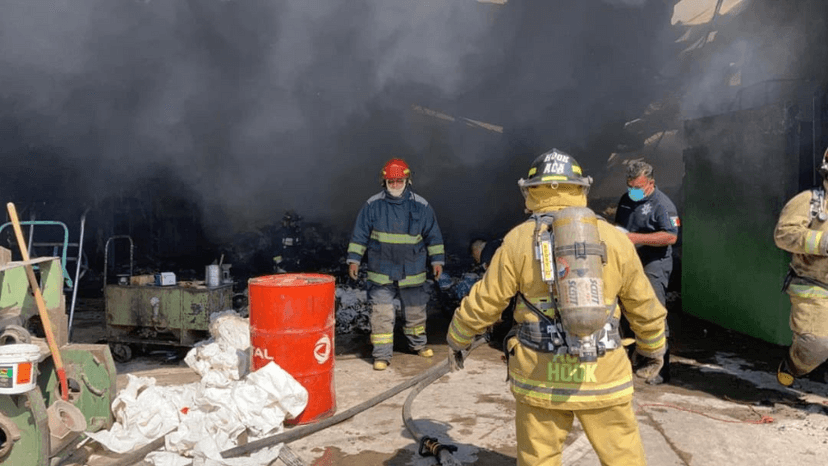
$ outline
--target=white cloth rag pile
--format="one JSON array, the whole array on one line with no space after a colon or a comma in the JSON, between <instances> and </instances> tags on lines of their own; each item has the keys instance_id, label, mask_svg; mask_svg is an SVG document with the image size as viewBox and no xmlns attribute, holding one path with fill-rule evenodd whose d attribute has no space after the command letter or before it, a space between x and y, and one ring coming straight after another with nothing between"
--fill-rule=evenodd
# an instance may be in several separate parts
<instances>
[{"instance_id":1,"label":"white cloth rag pile","mask_svg":"<svg viewBox=\"0 0 828 466\"><path fill-rule=\"evenodd\" d=\"M210 331L212 338L196 345L185 357L185 363L201 376L200 382L179 386L157 386L154 378L136 377L127 373L128 383L111 404L115 422L110 430L86 434L113 452L124 453L140 447L169 432L165 439L165 451L151 452L144 460L157 466L174 466L267 465L278 456L282 444L254 452L250 457L223 459L220 452L238 446L241 439L254 440L283 432L285 418L296 417L306 408L309 392L289 374L272 362L249 374L249 322L231 310L211 315Z\"/></svg>"}]
</instances>

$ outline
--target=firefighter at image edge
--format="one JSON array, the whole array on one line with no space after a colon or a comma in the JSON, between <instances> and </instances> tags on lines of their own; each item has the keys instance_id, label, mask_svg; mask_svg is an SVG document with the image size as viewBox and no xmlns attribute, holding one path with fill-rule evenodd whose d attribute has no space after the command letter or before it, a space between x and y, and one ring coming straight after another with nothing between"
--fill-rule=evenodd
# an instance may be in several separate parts
<instances>
[{"instance_id":1,"label":"firefighter at image edge","mask_svg":"<svg viewBox=\"0 0 828 466\"><path fill-rule=\"evenodd\" d=\"M368 199L358 214L348 249L349 276L354 280L358 279L359 265L364 255L367 262L367 294L370 307L371 342L374 370L384 370L391 363L396 312L393 301L397 296L401 304L404 321L403 330L410 350L422 357L431 358L434 351L427 347L426 323L429 295L426 289L426 263L429 258L435 280L442 273L445 257L444 244L435 213L427 201L411 189L411 170L403 160L394 158L385 163L381 173L382 191Z\"/></svg>"},{"instance_id":2,"label":"firefighter at image edge","mask_svg":"<svg viewBox=\"0 0 828 466\"><path fill-rule=\"evenodd\" d=\"M781 212L774 231L774 240L777 247L791 253L791 263L782 289L789 295L791 304L789 324L793 334L792 344L778 367L777 381L785 387L793 385L794 379L809 374L828 359L828 233L828 215L825 208L825 191L828 186L828 149L826 149L819 171L823 178L821 186L800 193L788 201Z\"/></svg>"},{"instance_id":3,"label":"firefighter at image edge","mask_svg":"<svg viewBox=\"0 0 828 466\"><path fill-rule=\"evenodd\" d=\"M658 300L643 270L634 245L624 233L586 209L586 195L592 179L582 175L580 166L570 155L554 149L534 159L527 178L518 181L527 208L533 215L506 235L483 279L477 282L455 312L448 331L449 365L452 371L462 369L465 356L474 339L496 321L511 298L517 296L514 336L507 337L505 349L511 390L516 399L516 428L518 465L560 465L565 440L576 416L603 465L629 466L646 464L645 454L632 404L633 392L633 373L630 361L621 344L617 323L623 311L635 335L636 353L648 362L635 373L646 380L661 369L666 348L665 327L666 309ZM586 251L604 251L594 273L603 295L601 308L607 317L600 320L601 328L587 338L594 347L604 348L597 357L583 357L584 353L571 354L574 347L558 306L571 299L558 293L554 285L575 274L557 264L549 279L536 256L539 222L546 218L564 215L568 208L589 212L583 218L592 222L597 241L586 245ZM550 220L553 232L559 228Z\"/></svg>"}]
</instances>

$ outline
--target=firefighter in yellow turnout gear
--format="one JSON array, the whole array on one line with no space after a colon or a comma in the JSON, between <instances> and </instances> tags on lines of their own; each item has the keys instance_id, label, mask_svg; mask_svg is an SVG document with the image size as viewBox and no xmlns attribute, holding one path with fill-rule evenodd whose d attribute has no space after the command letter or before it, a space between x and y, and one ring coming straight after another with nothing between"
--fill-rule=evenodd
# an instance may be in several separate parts
<instances>
[{"instance_id":1,"label":"firefighter in yellow turnout gear","mask_svg":"<svg viewBox=\"0 0 828 466\"><path fill-rule=\"evenodd\" d=\"M623 310L636 336L636 351L650 362L637 374L645 378L660 370L666 348L665 329L666 309L660 304L644 272L635 248L626 235L608 223L593 216L601 243L606 246L606 257L599 274L603 281L603 298L610 317L598 340L603 349L597 358L585 358L574 355L566 348L549 350L557 340L554 334L546 340L547 348L530 341L533 331L549 327L536 325L542 320L536 310L554 318L556 311L548 283L543 280L540 262L535 255L536 220L530 219L511 230L505 237L483 279L476 283L454 314L447 338L450 347L449 362L453 371L462 368L465 353L475 336L481 334L498 319L502 310L513 296L519 296L514 319L519 332L507 340L508 372L512 391L517 401L516 422L518 465L560 465L564 442L576 415L603 465L645 465L646 461L632 404L633 376L631 365L617 334L617 323ZM590 178L582 176L580 167L572 157L558 150L553 150L538 157L533 164L528 179L519 182L525 197L526 208L534 214L556 213L568 207L585 207Z\"/></svg>"},{"instance_id":2,"label":"firefighter in yellow turnout gear","mask_svg":"<svg viewBox=\"0 0 828 466\"><path fill-rule=\"evenodd\" d=\"M786 356L779 365L777 379L784 386L792 385L796 377L801 377L811 372L828 359L828 218L825 195L828 186L828 150L826 150L820 171L824 179L821 187L802 192L789 200L782 210L775 229L774 238L777 247L792 253L788 277L785 286L791 302L790 327L793 333L793 341Z\"/></svg>"}]
</instances>

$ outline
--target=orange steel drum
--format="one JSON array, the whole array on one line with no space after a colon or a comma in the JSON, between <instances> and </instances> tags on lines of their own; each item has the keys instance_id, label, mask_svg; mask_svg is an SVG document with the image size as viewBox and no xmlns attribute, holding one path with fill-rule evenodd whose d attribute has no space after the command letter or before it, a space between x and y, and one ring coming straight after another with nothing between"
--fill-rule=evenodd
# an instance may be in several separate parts
<instances>
[{"instance_id":1,"label":"orange steel drum","mask_svg":"<svg viewBox=\"0 0 828 466\"><path fill-rule=\"evenodd\" d=\"M292 376L309 392L308 406L297 418L286 420L286 424L307 424L329 417L335 413L334 361L335 317L335 280L333 276L318 274L280 274L253 278L248 281L250 335L252 350L252 370L256 370L273 361Z\"/></svg>"}]
</instances>

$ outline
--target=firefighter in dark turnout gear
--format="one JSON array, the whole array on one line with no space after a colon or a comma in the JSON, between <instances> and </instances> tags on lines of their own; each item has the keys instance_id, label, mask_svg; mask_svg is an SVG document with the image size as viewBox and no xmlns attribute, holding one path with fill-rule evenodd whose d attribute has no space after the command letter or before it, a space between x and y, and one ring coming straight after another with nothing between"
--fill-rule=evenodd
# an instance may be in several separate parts
<instances>
[{"instance_id":1,"label":"firefighter in dark turnout gear","mask_svg":"<svg viewBox=\"0 0 828 466\"><path fill-rule=\"evenodd\" d=\"M302 236L300 223L303 218L292 211L287 211L282 218L282 225L276 232L274 240L275 244L275 254L273 258L274 271L278 273L295 272L299 272L301 267L301 258Z\"/></svg>"},{"instance_id":2,"label":"firefighter in dark turnout gear","mask_svg":"<svg viewBox=\"0 0 828 466\"><path fill-rule=\"evenodd\" d=\"M564 346L542 347L536 338L559 329L558 305L569 298L552 292L541 262L536 255L538 222L573 208L586 211L586 193L592 179L582 176L580 167L572 157L558 150L553 150L538 157L531 166L528 178L518 182L525 196L525 205L534 217L514 228L505 236L482 280L477 283L455 312L446 338L450 347L449 364L453 371L462 368L464 357L474 338L495 321L513 296L518 296L514 317L519 332L506 341L509 379L516 402L516 423L518 466L560 465L564 442L576 416L603 465L645 465L645 455L632 405L633 377L629 359L620 344L616 323L624 311L635 334L636 351L654 362L647 370L657 373L665 347L664 323L666 311L655 296L631 242L622 232L594 215L583 217L597 233L600 243L584 243L585 251L602 250L604 255L598 273L603 301L600 305L607 317L606 323L596 335L603 352L596 358L582 358L571 353L568 338ZM553 273L559 281L570 276L569 266L558 261ZM554 325L542 324L551 319Z\"/></svg>"},{"instance_id":3,"label":"firefighter in dark turnout gear","mask_svg":"<svg viewBox=\"0 0 828 466\"><path fill-rule=\"evenodd\" d=\"M426 307L429 296L424 287L426 282L427 263L431 264L434 277L440 277L445 260L443 241L434 211L425 199L411 191L411 173L407 164L399 159L391 159L382 169L382 183L384 190L368 199L358 215L348 249L349 276L357 280L359 267L364 255L367 262L367 292L371 310L371 338L374 370L384 370L392 359L395 317L394 298L399 297L404 319L403 331L410 349L423 357L433 357L433 351L426 347Z\"/></svg>"},{"instance_id":4,"label":"firefighter in dark turnout gear","mask_svg":"<svg viewBox=\"0 0 828 466\"><path fill-rule=\"evenodd\" d=\"M785 357L779 365L777 376L779 383L785 386L791 386L796 378L810 373L828 359L828 233L828 215L826 211L825 191L828 186L828 150L826 150L820 170L823 180L820 187L800 193L788 201L780 215L774 231L774 239L776 246L792 254L784 291L789 295L791 306L789 325L793 333L793 341Z\"/></svg>"}]
</instances>

